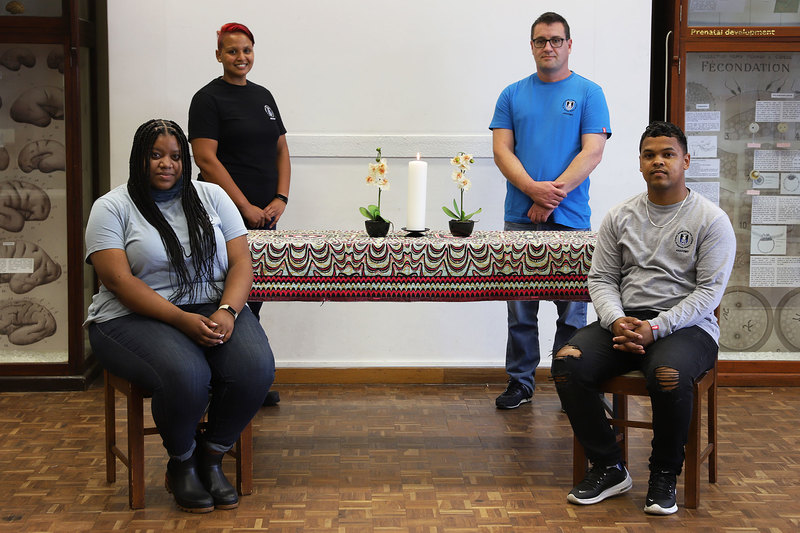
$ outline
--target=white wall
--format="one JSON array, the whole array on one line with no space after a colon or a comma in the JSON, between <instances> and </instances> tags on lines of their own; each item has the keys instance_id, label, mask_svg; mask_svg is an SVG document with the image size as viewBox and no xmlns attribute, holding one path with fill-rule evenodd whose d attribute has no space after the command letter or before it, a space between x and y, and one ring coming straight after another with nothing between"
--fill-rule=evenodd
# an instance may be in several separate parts
<instances>
[{"instance_id":1,"label":"white wall","mask_svg":"<svg viewBox=\"0 0 800 533\"><path fill-rule=\"evenodd\" d=\"M530 23L542 12L555 9L570 22L573 41L570 68L603 86L610 108L613 136L607 144L603 161L592 177L593 228L610 206L644 189L636 159L638 139L648 119L650 5L640 0L563 1L411 0L400 2L353 0L233 1L223 7L208 0L109 2L111 161L111 186L125 182L131 139L137 126L151 117L167 117L185 125L189 100L196 90L222 72L214 57L216 28L229 21L246 23L255 34L256 63L248 79L271 88L287 127L293 168L290 205L280 223L284 229L364 229L357 207L375 202L375 189L363 184L367 164L379 145L388 159L392 189L381 197L384 212L401 227L405 223L406 162L419 151L429 163L427 226L445 229L447 221L440 208L458 194L451 181L448 159L459 150L472 151L480 158L469 174L474 186L464 199L469 209L483 208L478 229L501 229L505 181L492 162L489 124L497 96L506 85L530 74L535 68L529 46ZM501 302L451 304L437 303L286 303L266 303L261 314L279 366L503 366L505 345L505 304ZM542 304L542 347L545 355L553 341L554 305Z\"/></svg>"}]
</instances>

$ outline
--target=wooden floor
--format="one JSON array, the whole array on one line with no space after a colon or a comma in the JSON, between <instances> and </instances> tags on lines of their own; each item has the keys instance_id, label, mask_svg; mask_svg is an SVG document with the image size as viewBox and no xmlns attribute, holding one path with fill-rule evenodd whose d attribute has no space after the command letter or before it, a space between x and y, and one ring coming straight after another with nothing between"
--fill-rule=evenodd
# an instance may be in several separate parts
<instances>
[{"instance_id":1,"label":"wooden floor","mask_svg":"<svg viewBox=\"0 0 800 533\"><path fill-rule=\"evenodd\" d=\"M679 512L669 517L650 517L641 512L647 484L646 462L650 436L644 430L634 430L630 469L635 485L629 493L586 508L569 504L564 499L571 486L571 431L565 415L561 413L552 383L538 387L534 403L512 411L496 411L493 401L501 386L408 385L280 386L281 405L262 409L255 420L255 493L242 499L239 509L196 516L178 511L162 484L166 458L157 436L147 438L146 510L129 511L124 468L119 464L117 484L107 485L104 472L102 391L97 385L87 392L0 394L0 531L29 532L186 530L190 531L359 532L679 531L792 532L800 530L800 388L721 388L719 481L715 486L702 481L700 508L691 511L682 507L682 479L678 487ZM226 460L225 469L232 472L233 460ZM117 411L123 416L121 399Z\"/></svg>"}]
</instances>

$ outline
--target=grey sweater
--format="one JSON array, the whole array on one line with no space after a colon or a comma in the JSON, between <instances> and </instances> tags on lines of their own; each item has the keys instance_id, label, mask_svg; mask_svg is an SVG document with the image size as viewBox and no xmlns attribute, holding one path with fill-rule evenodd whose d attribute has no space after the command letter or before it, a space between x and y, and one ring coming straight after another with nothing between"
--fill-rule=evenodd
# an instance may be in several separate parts
<instances>
[{"instance_id":1,"label":"grey sweater","mask_svg":"<svg viewBox=\"0 0 800 533\"><path fill-rule=\"evenodd\" d=\"M653 331L655 339L666 336L679 329L696 325L707 332L718 342L719 328L713 312L720 302L732 269L736 246L734 231L726 213L696 192L690 192L683 207L680 203L667 206L652 204L644 192L612 208L601 223L588 280L590 296L602 326L608 329L615 320L628 314L624 310L651 310L659 313L650 323L659 327ZM645 202L652 222L648 219ZM654 224L667 226L658 229Z\"/></svg>"}]
</instances>

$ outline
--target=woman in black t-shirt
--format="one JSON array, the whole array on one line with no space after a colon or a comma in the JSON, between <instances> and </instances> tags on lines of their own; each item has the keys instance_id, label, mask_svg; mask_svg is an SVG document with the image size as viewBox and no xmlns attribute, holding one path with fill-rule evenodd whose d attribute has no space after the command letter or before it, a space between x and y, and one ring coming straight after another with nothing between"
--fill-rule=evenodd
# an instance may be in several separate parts
<instances>
[{"instance_id":1,"label":"woman in black t-shirt","mask_svg":"<svg viewBox=\"0 0 800 533\"><path fill-rule=\"evenodd\" d=\"M246 79L254 63L254 37L246 26L236 23L227 23L217 33L218 39L216 57L223 67L223 74L199 90L192 99L189 111L189 136L195 160L201 171L201 179L221 185L236 205L249 229L275 229L287 205L289 193L291 169L285 129L273 95L265 88ZM257 301L248 304L257 317L261 306Z\"/></svg>"},{"instance_id":2,"label":"woman in black t-shirt","mask_svg":"<svg viewBox=\"0 0 800 533\"><path fill-rule=\"evenodd\" d=\"M285 136L286 131L274 99L269 90L246 79L254 63L253 34L243 24L231 23L222 26L218 34L217 60L223 65L223 75L213 80L194 95L189 112L189 137L196 162L200 168L202 179L219 184L234 201L250 229L273 229L283 213L289 196L290 174L290 158Z\"/></svg>"}]
</instances>

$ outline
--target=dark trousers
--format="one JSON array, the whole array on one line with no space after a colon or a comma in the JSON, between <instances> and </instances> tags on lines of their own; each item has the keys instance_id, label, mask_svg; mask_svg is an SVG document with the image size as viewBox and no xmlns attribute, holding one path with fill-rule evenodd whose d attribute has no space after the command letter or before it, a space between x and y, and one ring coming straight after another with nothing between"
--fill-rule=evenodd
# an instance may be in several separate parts
<instances>
[{"instance_id":1,"label":"dark trousers","mask_svg":"<svg viewBox=\"0 0 800 533\"><path fill-rule=\"evenodd\" d=\"M693 383L703 372L713 367L718 349L717 344L708 333L696 326L681 329L647 347L645 356L616 350L612 346L612 333L595 322L577 331L567 344L581 351L580 357L553 357L552 374L562 405L568 416L576 437L585 449L588 459L594 464L607 466L622 462L621 451L616 443L614 430L607 421L598 387L600 383L612 377L638 369L645 375L652 405L653 425L652 453L650 459L650 471L668 471L677 474L681 473L692 412ZM677 381L670 380L666 391L657 378L657 370L666 368L678 370Z\"/></svg>"},{"instance_id":2,"label":"dark trousers","mask_svg":"<svg viewBox=\"0 0 800 533\"><path fill-rule=\"evenodd\" d=\"M253 314L245 307L237 318L231 338L223 344L209 348L200 347L177 329L163 322L135 314L89 325L89 339L94 353L101 365L110 372L152 392L152 415L169 455L181 459L188 458L195 446L196 426L208 407L208 424L206 438L212 444L224 449L231 447L261 406L274 377L274 359L265 332ZM218 308L216 304L180 306L185 310L209 316Z\"/></svg>"}]
</instances>

